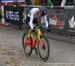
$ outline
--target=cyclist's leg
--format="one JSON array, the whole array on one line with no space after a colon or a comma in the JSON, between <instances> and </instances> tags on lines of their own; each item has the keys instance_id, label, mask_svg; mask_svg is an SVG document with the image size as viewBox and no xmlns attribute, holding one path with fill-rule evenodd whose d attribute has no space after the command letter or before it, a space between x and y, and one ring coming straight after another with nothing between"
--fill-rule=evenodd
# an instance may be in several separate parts
<instances>
[{"instance_id":1,"label":"cyclist's leg","mask_svg":"<svg viewBox=\"0 0 75 66\"><path fill-rule=\"evenodd\" d=\"M27 25L26 29L27 31L26 32L28 33L28 37L30 37L30 26L29 25L30 17L27 16L26 19L25 23L26 22L25 24Z\"/></svg>"},{"instance_id":2,"label":"cyclist's leg","mask_svg":"<svg viewBox=\"0 0 75 66\"><path fill-rule=\"evenodd\" d=\"M34 18L33 21L34 25L38 25L38 21L37 18Z\"/></svg>"},{"instance_id":3,"label":"cyclist's leg","mask_svg":"<svg viewBox=\"0 0 75 66\"><path fill-rule=\"evenodd\" d=\"M26 23L28 26L29 20L30 22L30 17L27 16L26 19Z\"/></svg>"},{"instance_id":4,"label":"cyclist's leg","mask_svg":"<svg viewBox=\"0 0 75 66\"><path fill-rule=\"evenodd\" d=\"M38 26L38 22L37 18L35 18L33 19L34 27L35 30L36 26ZM38 54L37 49L36 47L35 50L36 54ZM36 44L37 44L37 43L36 42ZM36 46L36 45L35 44L35 46Z\"/></svg>"}]
</instances>

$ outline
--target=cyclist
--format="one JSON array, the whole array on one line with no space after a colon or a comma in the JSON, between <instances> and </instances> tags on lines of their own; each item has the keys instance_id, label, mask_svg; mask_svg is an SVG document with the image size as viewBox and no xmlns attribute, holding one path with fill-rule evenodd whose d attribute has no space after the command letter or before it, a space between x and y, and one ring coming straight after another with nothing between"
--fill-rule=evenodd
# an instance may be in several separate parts
<instances>
[{"instance_id":1,"label":"cyclist","mask_svg":"<svg viewBox=\"0 0 75 66\"><path fill-rule=\"evenodd\" d=\"M47 17L47 13L45 8L38 8L34 7L36 8L32 8L27 15L26 22L26 24L28 24L32 31L34 28L35 24L38 24L38 22L37 18L41 16L44 18L45 26L47 29L48 27L48 22Z\"/></svg>"}]
</instances>

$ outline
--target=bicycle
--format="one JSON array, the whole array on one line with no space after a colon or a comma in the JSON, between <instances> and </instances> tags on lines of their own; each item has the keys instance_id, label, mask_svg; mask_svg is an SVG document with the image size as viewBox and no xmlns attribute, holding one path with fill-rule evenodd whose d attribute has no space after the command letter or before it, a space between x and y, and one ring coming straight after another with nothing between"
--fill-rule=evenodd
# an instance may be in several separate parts
<instances>
[{"instance_id":1,"label":"bicycle","mask_svg":"<svg viewBox=\"0 0 75 66\"><path fill-rule=\"evenodd\" d=\"M25 53L29 57L32 54L33 49L35 49L36 52L36 54L39 54L39 55L42 60L47 61L49 57L49 54L50 54L50 46L49 46L49 42L48 39L45 37L45 35L43 34L43 31L42 31L41 27L38 26L38 27L36 27L33 32L30 33L30 32L27 32L27 33L26 32L23 34L23 37L22 37L22 45ZM45 51L48 53L45 53ZM44 54L43 54L44 53ZM44 56L43 56L44 55Z\"/></svg>"}]
</instances>

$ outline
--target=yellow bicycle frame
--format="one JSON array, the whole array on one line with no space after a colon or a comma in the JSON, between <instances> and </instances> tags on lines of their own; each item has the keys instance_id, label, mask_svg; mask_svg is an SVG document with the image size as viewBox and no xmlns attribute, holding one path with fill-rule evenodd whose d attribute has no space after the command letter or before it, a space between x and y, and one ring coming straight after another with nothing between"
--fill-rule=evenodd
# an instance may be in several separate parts
<instances>
[{"instance_id":1,"label":"yellow bicycle frame","mask_svg":"<svg viewBox=\"0 0 75 66\"><path fill-rule=\"evenodd\" d=\"M28 34L28 37L32 36L31 37L34 37L35 36L36 42L38 42L40 40L40 37L42 35L41 30L39 28L38 29L35 29L34 34L31 33L29 32ZM34 35L35 34L35 35Z\"/></svg>"},{"instance_id":2,"label":"yellow bicycle frame","mask_svg":"<svg viewBox=\"0 0 75 66\"><path fill-rule=\"evenodd\" d=\"M35 30L32 34L32 32L28 32L28 37L30 37L35 40L36 45L35 43L35 45L36 47L40 39L40 37L42 34L41 29L38 28L36 29Z\"/></svg>"},{"instance_id":3,"label":"yellow bicycle frame","mask_svg":"<svg viewBox=\"0 0 75 66\"><path fill-rule=\"evenodd\" d=\"M40 38L41 34L42 34L40 29L36 29L35 31L36 35L36 39L39 40L40 40Z\"/></svg>"}]
</instances>

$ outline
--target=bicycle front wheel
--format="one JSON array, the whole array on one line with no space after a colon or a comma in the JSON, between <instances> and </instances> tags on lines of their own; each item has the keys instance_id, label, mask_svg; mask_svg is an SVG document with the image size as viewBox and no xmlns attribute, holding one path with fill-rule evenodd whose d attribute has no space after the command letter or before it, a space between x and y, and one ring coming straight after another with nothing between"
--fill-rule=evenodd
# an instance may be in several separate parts
<instances>
[{"instance_id":1,"label":"bicycle front wheel","mask_svg":"<svg viewBox=\"0 0 75 66\"><path fill-rule=\"evenodd\" d=\"M38 46L38 49L39 55L41 58L42 59L45 61L47 61L49 57L50 52L50 48L49 43L46 37L45 36L41 36L40 39Z\"/></svg>"},{"instance_id":2,"label":"bicycle front wheel","mask_svg":"<svg viewBox=\"0 0 75 66\"><path fill-rule=\"evenodd\" d=\"M22 38L22 45L26 56L30 56L32 53L32 45L31 42L32 44L31 38L28 38L28 34L26 33L25 32Z\"/></svg>"}]
</instances>

